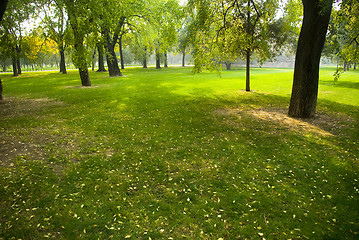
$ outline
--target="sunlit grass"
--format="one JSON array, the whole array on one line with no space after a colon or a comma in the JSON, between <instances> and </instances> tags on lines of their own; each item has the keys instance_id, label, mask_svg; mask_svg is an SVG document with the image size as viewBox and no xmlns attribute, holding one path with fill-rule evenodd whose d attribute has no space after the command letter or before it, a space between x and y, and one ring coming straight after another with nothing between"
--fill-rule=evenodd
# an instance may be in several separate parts
<instances>
[{"instance_id":1,"label":"sunlit grass","mask_svg":"<svg viewBox=\"0 0 359 240\"><path fill-rule=\"evenodd\" d=\"M359 73L352 71L344 74L335 85L332 76L335 68L322 68L318 104L318 116L311 120L292 119L286 116L290 96L293 71L289 69L252 69L252 92L245 92L244 70L224 71L219 75L207 72L192 76L190 68L149 69L129 68L124 71L124 77L109 78L107 73L91 73L92 88L81 88L77 71L69 71L68 76L55 72L25 73L20 77L14 78L2 74L5 102L1 103L0 128L0 159L2 157L0 199L0 238L42 239L46 238L71 239L293 239L355 239L359 237L358 213L358 159Z\"/></svg>"}]
</instances>

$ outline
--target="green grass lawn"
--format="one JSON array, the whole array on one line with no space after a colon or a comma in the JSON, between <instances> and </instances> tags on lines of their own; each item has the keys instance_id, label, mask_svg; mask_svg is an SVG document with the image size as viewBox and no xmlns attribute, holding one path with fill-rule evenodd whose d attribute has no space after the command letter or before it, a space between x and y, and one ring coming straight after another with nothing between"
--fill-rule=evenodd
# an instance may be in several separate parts
<instances>
[{"instance_id":1,"label":"green grass lawn","mask_svg":"<svg viewBox=\"0 0 359 240\"><path fill-rule=\"evenodd\" d=\"M193 76L190 68L149 69L129 68L123 71L124 77L109 78L107 73L90 72L92 87L82 89L77 71L70 71L66 76L56 72L25 73L15 78L5 74L1 75L4 87L4 101L0 103L0 215L0 239L216 239L359 239L359 185L358 181L359 137L359 71L344 73L335 85L333 79L334 68L321 69L317 117L308 120L289 118L286 114L290 97L293 71L289 69L252 69L252 92L243 91L245 85L244 70L224 71L220 77L215 73L204 72Z\"/></svg>"}]
</instances>

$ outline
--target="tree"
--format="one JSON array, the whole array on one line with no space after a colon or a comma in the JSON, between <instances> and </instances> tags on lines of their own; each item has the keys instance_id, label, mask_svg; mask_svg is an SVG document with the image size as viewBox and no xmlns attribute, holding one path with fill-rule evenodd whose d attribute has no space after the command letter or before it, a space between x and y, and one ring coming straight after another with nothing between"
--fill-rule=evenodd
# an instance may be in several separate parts
<instances>
[{"instance_id":1,"label":"tree","mask_svg":"<svg viewBox=\"0 0 359 240\"><path fill-rule=\"evenodd\" d=\"M279 48L276 43L284 42L278 40L283 34L271 31L281 22L276 22L276 13L278 9L279 1L269 0L248 0L244 1L234 0L227 1L219 0L214 1L202 0L190 0L188 6L192 10L192 16L194 20L190 29L194 32L192 37L195 47L194 57L195 67L195 71L200 72L203 65L209 68L214 68L229 58L240 56L244 57L246 61L246 90L250 92L250 63L253 53L256 53L257 58L261 62L273 57L275 52L275 47Z\"/></svg>"},{"instance_id":2,"label":"tree","mask_svg":"<svg viewBox=\"0 0 359 240\"><path fill-rule=\"evenodd\" d=\"M289 109L289 116L296 117L304 117L302 118L312 117L315 113L318 91L319 67L321 55L324 44L327 31L332 8L333 0L302 0L304 9L304 14L302 26L298 42L298 45L296 55L292 92Z\"/></svg>"},{"instance_id":3,"label":"tree","mask_svg":"<svg viewBox=\"0 0 359 240\"><path fill-rule=\"evenodd\" d=\"M96 45L96 47L98 51L98 68L97 72L106 72L106 70L104 64L104 47L102 42L98 42Z\"/></svg>"},{"instance_id":4,"label":"tree","mask_svg":"<svg viewBox=\"0 0 359 240\"><path fill-rule=\"evenodd\" d=\"M359 2L355 0L344 0L341 4L339 10L334 13L336 13L333 18L333 27L334 35L331 40L332 45L337 46L334 50L344 64L344 70L349 70L349 63L355 63L359 61Z\"/></svg>"},{"instance_id":5,"label":"tree","mask_svg":"<svg viewBox=\"0 0 359 240\"><path fill-rule=\"evenodd\" d=\"M123 76L118 65L117 55L116 57L115 48L116 44L119 43L119 49L121 57L121 68L124 68L123 56L122 55L122 40L124 35L129 32L128 27L133 25L131 22L132 19L142 17L141 11L146 5L146 1L133 1L125 0L120 2L113 0L105 1L103 0L99 2L102 7L99 12L100 19L99 24L101 28L101 33L104 35L108 69L110 76Z\"/></svg>"},{"instance_id":6,"label":"tree","mask_svg":"<svg viewBox=\"0 0 359 240\"><path fill-rule=\"evenodd\" d=\"M46 9L44 4L43 13L46 15L42 21L43 26L45 30L46 37L56 42L59 51L60 57L60 72L64 74L67 73L65 61L65 51L66 47L65 40L65 36L67 32L67 21L63 4L61 1L57 0L58 1L50 1Z\"/></svg>"},{"instance_id":7,"label":"tree","mask_svg":"<svg viewBox=\"0 0 359 240\"><path fill-rule=\"evenodd\" d=\"M183 13L182 9L179 4L177 0L162 0L154 3L153 13L151 17L150 22L152 22L152 26L157 33L155 41L156 68L159 69L161 62L161 56L164 56L164 64L167 68L167 52L174 46L177 41L177 32L180 27L180 24L183 17Z\"/></svg>"},{"instance_id":8,"label":"tree","mask_svg":"<svg viewBox=\"0 0 359 240\"><path fill-rule=\"evenodd\" d=\"M79 70L80 79L81 79L82 86L91 86L91 83L88 70L89 64L89 52L85 44L85 38L86 34L90 31L89 27L90 27L93 20L92 16L88 14L88 13L91 8L89 5L93 2L89 1L81 0L77 1L73 0L64 0L65 7L67 12L72 32L73 62Z\"/></svg>"},{"instance_id":9,"label":"tree","mask_svg":"<svg viewBox=\"0 0 359 240\"><path fill-rule=\"evenodd\" d=\"M22 49L23 29L22 25L26 20L30 19L31 15L33 14L36 7L35 3L29 0L13 0L10 1L4 14L1 22L1 26L0 31L2 36L3 36L2 40L5 41L8 49L7 51L12 58L13 65L13 69L14 77L21 73L20 57L22 56Z\"/></svg>"}]
</instances>

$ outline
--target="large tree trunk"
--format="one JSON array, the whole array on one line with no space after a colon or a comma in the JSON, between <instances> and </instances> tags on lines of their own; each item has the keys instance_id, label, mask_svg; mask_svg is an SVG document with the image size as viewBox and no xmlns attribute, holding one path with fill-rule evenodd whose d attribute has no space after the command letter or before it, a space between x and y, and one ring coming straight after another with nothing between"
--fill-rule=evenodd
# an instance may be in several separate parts
<instances>
[{"instance_id":1,"label":"large tree trunk","mask_svg":"<svg viewBox=\"0 0 359 240\"><path fill-rule=\"evenodd\" d=\"M120 69L118 65L117 57L114 50L116 42L117 42L117 38L111 41L111 38L109 33L107 31L107 45L106 43L107 52L106 56L108 68L109 73L110 77L117 76L122 76L121 70Z\"/></svg>"},{"instance_id":2,"label":"large tree trunk","mask_svg":"<svg viewBox=\"0 0 359 240\"><path fill-rule=\"evenodd\" d=\"M63 47L61 47L59 48L60 56L60 72L64 74L67 74L66 66L65 61L65 53L64 53L65 51Z\"/></svg>"},{"instance_id":3,"label":"large tree trunk","mask_svg":"<svg viewBox=\"0 0 359 240\"><path fill-rule=\"evenodd\" d=\"M85 69L79 69L80 79L81 77L82 86L91 86L91 83L88 70L87 68Z\"/></svg>"},{"instance_id":4,"label":"large tree trunk","mask_svg":"<svg viewBox=\"0 0 359 240\"><path fill-rule=\"evenodd\" d=\"M121 70L120 69L118 65L117 57L114 50L114 46L113 46L110 44L108 44L107 47L107 62L109 74L111 77L116 76L122 76Z\"/></svg>"},{"instance_id":5,"label":"large tree trunk","mask_svg":"<svg viewBox=\"0 0 359 240\"><path fill-rule=\"evenodd\" d=\"M122 36L120 36L119 39L119 47L120 59L121 69L124 69L124 61L122 47Z\"/></svg>"},{"instance_id":6,"label":"large tree trunk","mask_svg":"<svg viewBox=\"0 0 359 240\"><path fill-rule=\"evenodd\" d=\"M106 72L106 70L104 64L104 59L103 46L100 44L99 43L97 47L98 51L98 68L97 72Z\"/></svg>"},{"instance_id":7,"label":"large tree trunk","mask_svg":"<svg viewBox=\"0 0 359 240\"><path fill-rule=\"evenodd\" d=\"M304 13L303 22L298 42L295 64L292 92L288 115L294 117L301 117L305 118L314 116L316 108L318 91L319 69L321 54L324 44L331 12L333 0L302 0L304 8Z\"/></svg>"},{"instance_id":8,"label":"large tree trunk","mask_svg":"<svg viewBox=\"0 0 359 240\"><path fill-rule=\"evenodd\" d=\"M8 0L2 0L0 3L0 22L2 21L3 15L5 11L7 6Z\"/></svg>"}]
</instances>

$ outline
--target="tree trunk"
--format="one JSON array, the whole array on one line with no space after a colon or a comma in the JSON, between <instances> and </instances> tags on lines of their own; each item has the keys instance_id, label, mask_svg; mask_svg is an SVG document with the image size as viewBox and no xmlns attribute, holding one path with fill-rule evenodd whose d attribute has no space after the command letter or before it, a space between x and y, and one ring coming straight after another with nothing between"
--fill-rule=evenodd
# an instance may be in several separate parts
<instances>
[{"instance_id":1,"label":"tree trunk","mask_svg":"<svg viewBox=\"0 0 359 240\"><path fill-rule=\"evenodd\" d=\"M147 68L147 49L145 46L144 50L143 63L143 68Z\"/></svg>"},{"instance_id":2,"label":"tree trunk","mask_svg":"<svg viewBox=\"0 0 359 240\"><path fill-rule=\"evenodd\" d=\"M294 117L300 117L305 118L314 116L316 108L318 91L319 69L321 54L324 44L332 7L333 0L302 0L304 8L304 14L302 26L298 42L295 64L293 83L292 92L288 115Z\"/></svg>"},{"instance_id":3,"label":"tree trunk","mask_svg":"<svg viewBox=\"0 0 359 240\"><path fill-rule=\"evenodd\" d=\"M1 79L0 80L0 100L3 100L2 91L3 93L3 87Z\"/></svg>"},{"instance_id":4,"label":"tree trunk","mask_svg":"<svg viewBox=\"0 0 359 240\"><path fill-rule=\"evenodd\" d=\"M16 76L18 76L17 65L16 57L12 57L12 62L13 74L14 78Z\"/></svg>"},{"instance_id":5,"label":"tree trunk","mask_svg":"<svg viewBox=\"0 0 359 240\"><path fill-rule=\"evenodd\" d=\"M64 53L65 51L63 47L60 47L59 51L60 53L60 72L64 74L67 74L66 66L65 61L65 55Z\"/></svg>"},{"instance_id":6,"label":"tree trunk","mask_svg":"<svg viewBox=\"0 0 359 240\"><path fill-rule=\"evenodd\" d=\"M5 11L7 6L8 0L2 0L0 3L0 22L2 21L3 15Z\"/></svg>"},{"instance_id":7,"label":"tree trunk","mask_svg":"<svg viewBox=\"0 0 359 240\"><path fill-rule=\"evenodd\" d=\"M124 61L122 47L122 36L120 36L119 39L119 47L120 59L121 69L124 69Z\"/></svg>"},{"instance_id":8,"label":"tree trunk","mask_svg":"<svg viewBox=\"0 0 359 240\"><path fill-rule=\"evenodd\" d=\"M20 59L17 59L16 61L17 69L17 73L20 75L22 73L21 68Z\"/></svg>"},{"instance_id":9,"label":"tree trunk","mask_svg":"<svg viewBox=\"0 0 359 240\"><path fill-rule=\"evenodd\" d=\"M91 83L88 71L88 63L86 57L86 51L84 43L84 35L79 27L77 20L72 8L73 1L69 1L67 6L67 10L70 23L71 26L73 31L74 41L74 54L73 61L75 65L79 70L80 79L81 79L82 86L91 86Z\"/></svg>"},{"instance_id":10,"label":"tree trunk","mask_svg":"<svg viewBox=\"0 0 359 240\"><path fill-rule=\"evenodd\" d=\"M185 67L185 49L183 49L182 52L182 67Z\"/></svg>"},{"instance_id":11,"label":"tree trunk","mask_svg":"<svg viewBox=\"0 0 359 240\"><path fill-rule=\"evenodd\" d=\"M85 69L79 69L80 79L81 77L82 86L91 86L91 83L88 70L87 68Z\"/></svg>"},{"instance_id":12,"label":"tree trunk","mask_svg":"<svg viewBox=\"0 0 359 240\"><path fill-rule=\"evenodd\" d=\"M92 71L96 70L95 69L96 55L96 48L95 48L92 55Z\"/></svg>"},{"instance_id":13,"label":"tree trunk","mask_svg":"<svg viewBox=\"0 0 359 240\"><path fill-rule=\"evenodd\" d=\"M246 91L250 91L250 58L251 54L249 49L247 49L246 52Z\"/></svg>"},{"instance_id":14,"label":"tree trunk","mask_svg":"<svg viewBox=\"0 0 359 240\"><path fill-rule=\"evenodd\" d=\"M113 46L110 44L108 44L107 49L108 50L106 58L107 58L107 61L108 69L110 77L117 76L122 76L122 74L120 68L119 69L117 58L114 50L114 46Z\"/></svg>"},{"instance_id":15,"label":"tree trunk","mask_svg":"<svg viewBox=\"0 0 359 240\"><path fill-rule=\"evenodd\" d=\"M111 42L110 36L108 32L107 41L107 52L106 56L108 68L109 73L110 77L117 76L122 76L121 70L120 69L118 65L117 57L114 50L115 46L115 44Z\"/></svg>"},{"instance_id":16,"label":"tree trunk","mask_svg":"<svg viewBox=\"0 0 359 240\"><path fill-rule=\"evenodd\" d=\"M161 60L159 50L156 50L156 69L161 69L161 65L160 67Z\"/></svg>"},{"instance_id":17,"label":"tree trunk","mask_svg":"<svg viewBox=\"0 0 359 240\"><path fill-rule=\"evenodd\" d=\"M167 51L164 55L164 59L165 57L164 62L164 68L168 68L168 62Z\"/></svg>"},{"instance_id":18,"label":"tree trunk","mask_svg":"<svg viewBox=\"0 0 359 240\"><path fill-rule=\"evenodd\" d=\"M251 51L249 47L246 50L246 91L250 91L250 63ZM250 7L250 0L248 0L247 6L248 4L247 17L247 21L246 32L248 36L251 34L251 24Z\"/></svg>"},{"instance_id":19,"label":"tree trunk","mask_svg":"<svg viewBox=\"0 0 359 240\"><path fill-rule=\"evenodd\" d=\"M231 62L227 61L225 62L226 68L226 70L231 70Z\"/></svg>"},{"instance_id":20,"label":"tree trunk","mask_svg":"<svg viewBox=\"0 0 359 240\"><path fill-rule=\"evenodd\" d=\"M106 72L106 70L104 64L104 59L103 46L99 44L98 45L97 47L98 51L98 68L97 72Z\"/></svg>"}]
</instances>

